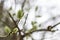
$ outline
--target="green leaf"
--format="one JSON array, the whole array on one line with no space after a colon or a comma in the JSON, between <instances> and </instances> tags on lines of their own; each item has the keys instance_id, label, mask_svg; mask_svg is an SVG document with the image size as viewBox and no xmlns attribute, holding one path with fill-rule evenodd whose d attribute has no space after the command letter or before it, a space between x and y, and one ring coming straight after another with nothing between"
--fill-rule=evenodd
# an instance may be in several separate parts
<instances>
[{"instance_id":1,"label":"green leaf","mask_svg":"<svg viewBox=\"0 0 60 40\"><path fill-rule=\"evenodd\" d=\"M6 25L4 29L7 34L9 34L11 31L11 29L7 26Z\"/></svg>"},{"instance_id":2,"label":"green leaf","mask_svg":"<svg viewBox=\"0 0 60 40\"><path fill-rule=\"evenodd\" d=\"M18 28L14 28L13 31L13 33L17 33L18 32Z\"/></svg>"},{"instance_id":3,"label":"green leaf","mask_svg":"<svg viewBox=\"0 0 60 40\"><path fill-rule=\"evenodd\" d=\"M22 10L19 10L17 14L17 16L20 20L22 18L24 14Z\"/></svg>"}]
</instances>

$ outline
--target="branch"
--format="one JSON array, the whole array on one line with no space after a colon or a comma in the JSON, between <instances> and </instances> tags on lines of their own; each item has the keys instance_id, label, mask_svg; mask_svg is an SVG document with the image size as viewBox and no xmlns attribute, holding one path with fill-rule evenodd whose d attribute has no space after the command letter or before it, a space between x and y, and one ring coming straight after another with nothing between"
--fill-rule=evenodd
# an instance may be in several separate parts
<instances>
[{"instance_id":1,"label":"branch","mask_svg":"<svg viewBox=\"0 0 60 40\"><path fill-rule=\"evenodd\" d=\"M24 37L31 34L35 32L44 31L48 31L55 32L57 30L50 30L55 27L60 24L60 22L52 26L47 26L50 28L52 28L50 29L41 29L32 31L28 33L24 33L26 34L22 36Z\"/></svg>"},{"instance_id":2,"label":"branch","mask_svg":"<svg viewBox=\"0 0 60 40\"><path fill-rule=\"evenodd\" d=\"M58 25L60 24L60 22L52 26L48 26L47 29L48 30L52 31L50 30L52 29Z\"/></svg>"},{"instance_id":3,"label":"branch","mask_svg":"<svg viewBox=\"0 0 60 40\"><path fill-rule=\"evenodd\" d=\"M17 28L18 28L18 26L10 13L7 11L10 17L14 23Z\"/></svg>"},{"instance_id":4,"label":"branch","mask_svg":"<svg viewBox=\"0 0 60 40\"><path fill-rule=\"evenodd\" d=\"M22 36L24 37L31 34L35 32L44 31L49 31L51 30L43 29L38 29L40 30L35 30L28 33L24 33L26 34ZM55 32L57 30L53 30L50 32Z\"/></svg>"},{"instance_id":5,"label":"branch","mask_svg":"<svg viewBox=\"0 0 60 40\"><path fill-rule=\"evenodd\" d=\"M25 23L24 21L23 27L23 29L25 25L28 17L28 13L25 18ZM25 33L25 32L24 31L24 33Z\"/></svg>"},{"instance_id":6,"label":"branch","mask_svg":"<svg viewBox=\"0 0 60 40\"><path fill-rule=\"evenodd\" d=\"M22 10L22 12L26 1L27 0L24 0L22 4L22 8L21 6Z\"/></svg>"},{"instance_id":7,"label":"branch","mask_svg":"<svg viewBox=\"0 0 60 40\"><path fill-rule=\"evenodd\" d=\"M13 22L14 22L16 28L17 27L18 28L19 36L21 36L21 31L13 18L11 14L7 11L9 15ZM11 31L8 36L12 33Z\"/></svg>"},{"instance_id":8,"label":"branch","mask_svg":"<svg viewBox=\"0 0 60 40\"><path fill-rule=\"evenodd\" d=\"M53 25L52 29L53 28L60 24L60 22L54 25Z\"/></svg>"}]
</instances>

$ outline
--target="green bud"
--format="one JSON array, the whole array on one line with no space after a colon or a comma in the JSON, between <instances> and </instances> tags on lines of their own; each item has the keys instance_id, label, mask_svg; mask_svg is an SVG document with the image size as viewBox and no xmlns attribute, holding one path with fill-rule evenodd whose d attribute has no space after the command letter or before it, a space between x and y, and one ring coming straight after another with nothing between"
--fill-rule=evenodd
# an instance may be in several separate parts
<instances>
[{"instance_id":1,"label":"green bud","mask_svg":"<svg viewBox=\"0 0 60 40\"><path fill-rule=\"evenodd\" d=\"M13 33L17 33L18 32L18 28L14 28L13 31Z\"/></svg>"}]
</instances>

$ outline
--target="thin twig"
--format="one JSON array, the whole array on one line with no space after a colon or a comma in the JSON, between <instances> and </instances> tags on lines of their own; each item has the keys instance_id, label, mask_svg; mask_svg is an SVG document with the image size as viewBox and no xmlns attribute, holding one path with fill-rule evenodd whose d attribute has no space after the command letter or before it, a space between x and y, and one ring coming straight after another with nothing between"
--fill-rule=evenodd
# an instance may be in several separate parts
<instances>
[{"instance_id":1,"label":"thin twig","mask_svg":"<svg viewBox=\"0 0 60 40\"><path fill-rule=\"evenodd\" d=\"M21 31L13 18L11 14L7 11L9 15L13 22L14 22L16 28L17 26L19 33L20 37L21 35ZM13 32L9 33L10 36L11 33Z\"/></svg>"},{"instance_id":2,"label":"thin twig","mask_svg":"<svg viewBox=\"0 0 60 40\"><path fill-rule=\"evenodd\" d=\"M60 22L54 25L53 25L52 29L53 28L60 24Z\"/></svg>"},{"instance_id":3,"label":"thin twig","mask_svg":"<svg viewBox=\"0 0 60 40\"><path fill-rule=\"evenodd\" d=\"M21 6L22 10L22 12L26 1L27 0L24 0L22 4L22 8Z\"/></svg>"},{"instance_id":4,"label":"thin twig","mask_svg":"<svg viewBox=\"0 0 60 40\"><path fill-rule=\"evenodd\" d=\"M28 17L28 13L25 18L25 21L23 25L23 30L25 27L24 28L25 25ZM25 33L25 32L24 31L24 33Z\"/></svg>"},{"instance_id":5,"label":"thin twig","mask_svg":"<svg viewBox=\"0 0 60 40\"><path fill-rule=\"evenodd\" d=\"M18 26L10 13L7 11L10 17L14 23L17 28Z\"/></svg>"},{"instance_id":6,"label":"thin twig","mask_svg":"<svg viewBox=\"0 0 60 40\"><path fill-rule=\"evenodd\" d=\"M47 31L54 32L57 30L52 30L52 31L45 29L37 29L39 30L35 30L28 33L24 33L26 34L22 36L24 37L31 34L35 32L43 31Z\"/></svg>"},{"instance_id":7,"label":"thin twig","mask_svg":"<svg viewBox=\"0 0 60 40\"><path fill-rule=\"evenodd\" d=\"M35 30L31 32L27 33L24 33L26 34L22 36L25 37L27 35L29 35L35 32L42 31L49 31L53 32L57 30L51 30L53 31L46 29L38 29L40 30ZM60 24L60 22L58 23L54 25L53 25L51 29L55 27Z\"/></svg>"}]
</instances>

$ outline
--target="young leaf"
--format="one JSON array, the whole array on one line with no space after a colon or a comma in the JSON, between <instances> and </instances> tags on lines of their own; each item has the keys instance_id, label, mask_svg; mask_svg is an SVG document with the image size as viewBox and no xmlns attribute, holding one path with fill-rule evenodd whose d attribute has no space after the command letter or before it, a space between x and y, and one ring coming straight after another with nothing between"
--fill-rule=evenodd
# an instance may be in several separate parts
<instances>
[{"instance_id":1,"label":"young leaf","mask_svg":"<svg viewBox=\"0 0 60 40\"><path fill-rule=\"evenodd\" d=\"M19 10L17 14L17 16L20 20L22 18L24 14L22 10Z\"/></svg>"},{"instance_id":2,"label":"young leaf","mask_svg":"<svg viewBox=\"0 0 60 40\"><path fill-rule=\"evenodd\" d=\"M4 29L7 34L9 34L11 31L11 29L7 26L6 25Z\"/></svg>"},{"instance_id":3,"label":"young leaf","mask_svg":"<svg viewBox=\"0 0 60 40\"><path fill-rule=\"evenodd\" d=\"M13 31L13 33L17 33L18 32L18 28L14 28Z\"/></svg>"}]
</instances>

